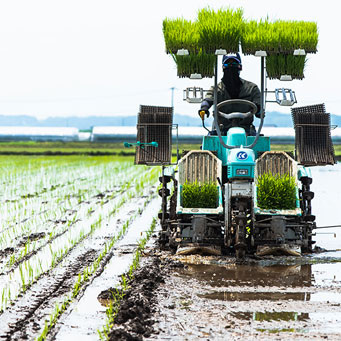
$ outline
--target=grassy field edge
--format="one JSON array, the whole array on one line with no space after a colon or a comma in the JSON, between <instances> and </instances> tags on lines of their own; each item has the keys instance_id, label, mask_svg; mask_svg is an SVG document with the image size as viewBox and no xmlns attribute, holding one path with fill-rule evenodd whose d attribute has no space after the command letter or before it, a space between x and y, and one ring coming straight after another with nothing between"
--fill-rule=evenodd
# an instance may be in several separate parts
<instances>
[{"instance_id":1,"label":"grassy field edge","mask_svg":"<svg viewBox=\"0 0 341 341\"><path fill-rule=\"evenodd\" d=\"M76 155L105 156L105 155L112 156L135 156L135 148L125 148L123 143L119 143L81 142L47 142L33 141L21 142L0 142L0 155ZM294 152L294 144L271 144L271 150L277 151L281 150L290 152ZM180 155L183 150L189 150L200 149L200 144L180 144L179 149ZM339 162L341 159L341 145L334 145L334 150L336 158ZM176 157L176 148L173 144L172 154Z\"/></svg>"}]
</instances>

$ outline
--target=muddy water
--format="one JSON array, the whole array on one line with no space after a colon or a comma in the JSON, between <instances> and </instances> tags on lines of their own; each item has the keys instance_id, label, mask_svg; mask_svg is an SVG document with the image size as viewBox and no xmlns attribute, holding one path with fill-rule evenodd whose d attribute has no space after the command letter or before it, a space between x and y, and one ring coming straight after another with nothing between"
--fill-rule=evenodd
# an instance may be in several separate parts
<instances>
[{"instance_id":1,"label":"muddy water","mask_svg":"<svg viewBox=\"0 0 341 341\"><path fill-rule=\"evenodd\" d=\"M341 340L341 252L336 250L341 249L341 229L335 229L317 231L330 234L316 234L317 245L333 251L299 258L270 258L259 260L248 259L246 263L237 265L234 258L196 257L183 257L179 259L185 264L185 268L175 268L156 294L158 303L153 317L155 334L144 339L181 340L263 340L322 339ZM86 340L98 340L96 329L105 323L105 310L96 300L100 291L118 283L119 275L126 270L137 239L148 221L143 219L136 221L118 249L114 250L114 256L101 276L97 278L84 294L81 300L70 307L67 315L62 318L52 339L65 340L80 338ZM313 169L313 190L316 194L313 203L313 212L317 217L318 226L341 224L338 214L341 190L339 180L341 173L341 164L337 166ZM160 253L160 258L175 258L168 254Z\"/></svg>"},{"instance_id":2,"label":"muddy water","mask_svg":"<svg viewBox=\"0 0 341 341\"><path fill-rule=\"evenodd\" d=\"M250 264L236 265L227 260L227 264L191 264L193 257L184 269L176 269L159 293L158 297L159 303L157 317L158 322L155 326L158 332L156 339L251 339L276 339L280 336L288 339L299 338L310 339L313 334L316 338L341 339L341 280L340 263L330 264L282 265L263 266L258 264ZM208 262L206 257L198 257L195 262L200 263Z\"/></svg>"},{"instance_id":3,"label":"muddy water","mask_svg":"<svg viewBox=\"0 0 341 341\"><path fill-rule=\"evenodd\" d=\"M341 228L318 229L315 238L318 246L325 248L329 252L297 258L270 258L259 261L248 259L245 264L236 265L233 259L194 256L184 257L180 260L186 264L185 269L175 269L172 275L161 288L158 294L158 306L155 318L158 322L154 326L158 334L150 339L166 340L181 339L225 340L232 339L242 340L323 339L341 340L341 250ZM333 166L312 168L313 180L312 190L316 193L313 203L313 213L316 217L317 226L341 225L340 211L341 195L341 164Z\"/></svg>"}]
</instances>

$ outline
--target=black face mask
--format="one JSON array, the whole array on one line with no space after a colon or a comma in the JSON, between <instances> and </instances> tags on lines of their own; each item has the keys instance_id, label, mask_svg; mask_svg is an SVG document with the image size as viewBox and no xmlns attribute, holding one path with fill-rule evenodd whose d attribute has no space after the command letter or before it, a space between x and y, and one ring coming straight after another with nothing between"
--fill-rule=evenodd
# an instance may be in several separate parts
<instances>
[{"instance_id":1,"label":"black face mask","mask_svg":"<svg viewBox=\"0 0 341 341\"><path fill-rule=\"evenodd\" d=\"M240 90L242 84L239 76L239 72L238 68L234 67L229 67L225 69L224 70L224 75L222 79L222 81L226 87L227 90L231 98L231 99L238 98Z\"/></svg>"}]
</instances>

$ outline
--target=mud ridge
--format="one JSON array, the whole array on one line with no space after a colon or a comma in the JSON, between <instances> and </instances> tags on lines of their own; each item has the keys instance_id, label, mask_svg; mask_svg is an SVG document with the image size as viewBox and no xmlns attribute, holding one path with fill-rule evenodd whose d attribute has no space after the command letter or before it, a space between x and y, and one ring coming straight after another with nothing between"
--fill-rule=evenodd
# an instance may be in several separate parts
<instances>
[{"instance_id":1,"label":"mud ridge","mask_svg":"<svg viewBox=\"0 0 341 341\"><path fill-rule=\"evenodd\" d=\"M154 307L157 306L156 293L161 283L165 283L165 279L169 274L171 269L175 267L183 267L182 263L169 260L165 260L161 261L157 256L146 260L142 267L136 270L133 277L128 283L128 288L124 293L123 299L121 300L119 308L114 321L114 327L109 334L109 340L115 341L126 340L141 340L145 337L149 337L156 331L152 328L155 321L152 318L155 311ZM117 288L110 288L99 293L98 300L114 300L114 296L116 292Z\"/></svg>"},{"instance_id":2,"label":"mud ridge","mask_svg":"<svg viewBox=\"0 0 341 341\"><path fill-rule=\"evenodd\" d=\"M16 321L9 324L9 330L3 335L1 335L1 340L30 339L32 331L39 330L40 326L39 322L45 317L43 311L54 302L54 299L57 299L71 290L74 284L75 277L73 276L92 263L97 256L97 252L94 250L89 250L87 253L80 256L68 267L64 273L52 279L51 280L48 287L40 288L39 292L32 292L32 299L26 301L27 305L14 308L18 315Z\"/></svg>"},{"instance_id":3,"label":"mud ridge","mask_svg":"<svg viewBox=\"0 0 341 341\"><path fill-rule=\"evenodd\" d=\"M56 304L64 294L68 293L72 290L78 275L87 267L94 263L103 249L92 249L85 251L66 266L62 266L62 274L59 269L54 269L47 274L43 275L45 284L35 283L25 295L26 299L21 301L14 307L5 312L7 316L7 321L9 321L8 314L11 320L8 326L9 328L4 331L0 332L0 340L34 339L36 334L44 325L45 320L49 317ZM75 300L79 300L84 293L86 289L96 277L100 276L104 270L105 266L113 256L115 252L108 252L101 261L97 269L91 276L82 286ZM51 339L57 334L60 327L54 326L50 333ZM66 316L70 310L65 312ZM73 251L74 247L69 252Z\"/></svg>"}]
</instances>

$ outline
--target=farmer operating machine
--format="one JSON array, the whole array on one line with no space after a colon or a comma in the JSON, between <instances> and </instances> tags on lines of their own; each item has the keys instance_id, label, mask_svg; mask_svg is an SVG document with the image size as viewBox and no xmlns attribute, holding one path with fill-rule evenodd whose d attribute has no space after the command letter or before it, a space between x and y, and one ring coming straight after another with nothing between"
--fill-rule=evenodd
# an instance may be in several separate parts
<instances>
[{"instance_id":1,"label":"farmer operating machine","mask_svg":"<svg viewBox=\"0 0 341 341\"><path fill-rule=\"evenodd\" d=\"M258 109L254 103L243 100L235 99L217 103L218 56L227 52L218 49L215 53L214 86L213 128L215 135L210 132L203 137L200 149L184 152L181 158L172 162L172 142L177 140L177 125L173 124L173 108L167 107L141 106L137 125L138 129L135 164L162 165L162 174L160 178L159 195L163 198L159 216L161 223L160 243L175 249L179 254L198 253L212 254L235 253L237 259L243 259L247 253L266 254L287 254L298 255L312 250L314 230L316 226L311 204L314 194L310 189L312 181L310 166L334 164L334 154L330 134L330 115L325 112L324 104L291 108L291 112L295 131L295 152L271 151L270 138L261 134L265 113L266 102L276 102L280 105L292 106L297 102L294 91L284 88L268 91L265 87L266 77L266 51L259 51L254 54L260 58L261 94L260 123L255 136L248 136L239 125L246 115L254 115ZM203 100L205 91L199 87L191 87L184 90L184 99L190 103L199 103ZM237 112L226 114L223 109L237 103L248 106L247 114ZM225 135L218 123L219 116L232 121L232 126ZM196 74L190 78L200 79L200 75ZM295 53L303 54L302 49ZM183 49L179 54L186 54Z\"/></svg>"}]
</instances>

